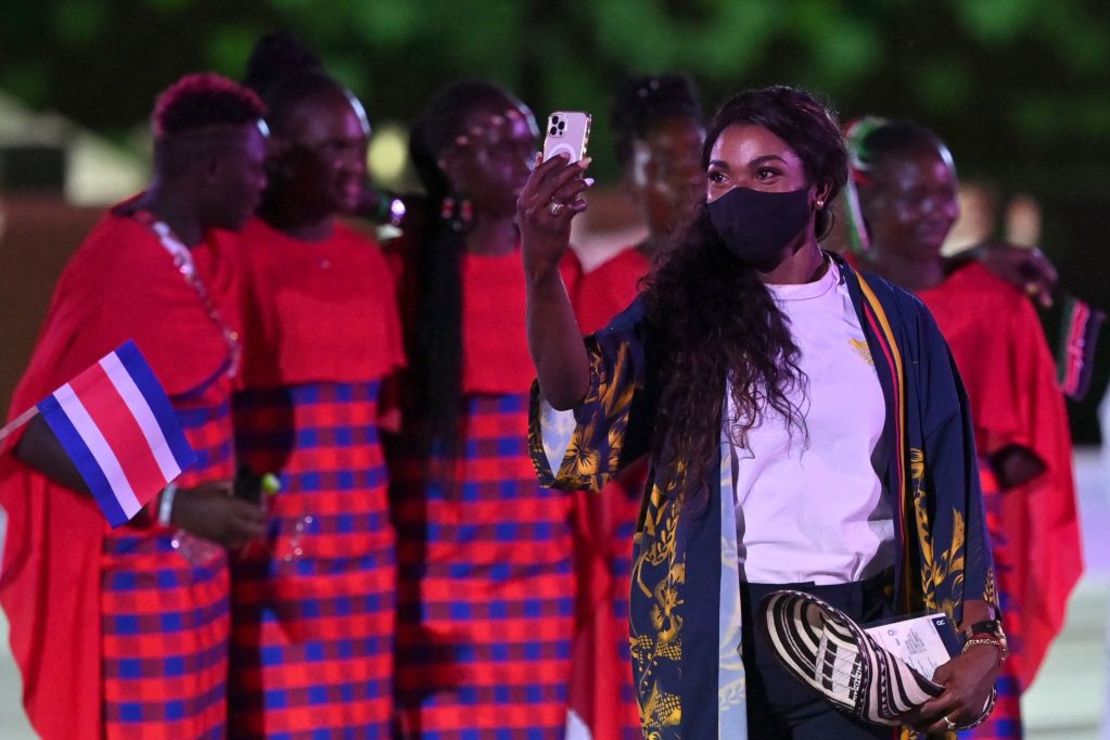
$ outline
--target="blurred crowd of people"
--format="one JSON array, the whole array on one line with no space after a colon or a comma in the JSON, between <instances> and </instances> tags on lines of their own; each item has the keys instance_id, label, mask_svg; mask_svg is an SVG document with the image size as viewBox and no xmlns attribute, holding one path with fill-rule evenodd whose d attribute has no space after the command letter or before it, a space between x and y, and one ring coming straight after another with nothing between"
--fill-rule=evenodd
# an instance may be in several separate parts
<instances>
[{"instance_id":1,"label":"blurred crowd of people","mask_svg":"<svg viewBox=\"0 0 1110 740\"><path fill-rule=\"evenodd\" d=\"M373 188L366 175L370 120L361 102L294 38L281 32L259 40L241 83L208 73L189 75L166 89L153 106L154 173L147 190L110 210L72 257L59 282L35 351L10 408L16 415L125 340L135 339L169 396L200 459L129 525L110 530L44 427L32 424L0 465L0 500L9 518L0 591L32 725L43 737L563 737L572 726L597 738L635 737L673 719L646 700L628 625L636 533L653 524L642 502L649 463L633 460L599 492L548 490L537 477L538 433L528 434L535 367L529 349L518 201L535 169L540 134L532 109L500 85L476 81L453 83L431 99L411 128L411 157L424 192L401 197ZM958 215L956 166L941 137L918 123L865 117L847 128L847 207L831 196L817 208L849 228L825 248L917 296L935 316L966 390L1009 657L1000 668L997 707L974 737L1021 737L1020 695L1036 674L1081 570L1067 413L1034 301L1049 300L1056 277L1040 252L994 243L947 258L940 250ZM644 218L647 237L589 268L570 250L558 268L582 335L601 331L629 305L707 200L707 123L696 87L685 75L666 74L627 80L615 89L611 125L624 194ZM377 243L374 225L390 223L401 236ZM590 188L582 179L568 202Z\"/></svg>"}]
</instances>

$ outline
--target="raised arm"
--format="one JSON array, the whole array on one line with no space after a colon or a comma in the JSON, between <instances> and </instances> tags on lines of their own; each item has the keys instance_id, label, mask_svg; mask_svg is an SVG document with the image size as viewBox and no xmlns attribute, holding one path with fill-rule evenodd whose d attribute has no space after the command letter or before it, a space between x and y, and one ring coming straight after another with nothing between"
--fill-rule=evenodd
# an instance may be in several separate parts
<instances>
[{"instance_id":1,"label":"raised arm","mask_svg":"<svg viewBox=\"0 0 1110 740\"><path fill-rule=\"evenodd\" d=\"M589 387L589 361L580 330L559 271L559 264L569 245L571 220L587 208L580 195L592 185L592 180L582 177L589 160L571 164L562 156L538 164L518 198L518 216L522 240L527 296L527 326L529 346L543 396L553 408L561 410L573 408L582 402Z\"/></svg>"}]
</instances>

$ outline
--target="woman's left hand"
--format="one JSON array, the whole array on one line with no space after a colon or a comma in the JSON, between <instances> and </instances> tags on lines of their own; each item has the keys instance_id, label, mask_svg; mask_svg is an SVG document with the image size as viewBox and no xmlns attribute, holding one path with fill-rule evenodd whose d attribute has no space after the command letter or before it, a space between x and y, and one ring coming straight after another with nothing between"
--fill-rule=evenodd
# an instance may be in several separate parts
<instances>
[{"instance_id":1,"label":"woman's left hand","mask_svg":"<svg viewBox=\"0 0 1110 740\"><path fill-rule=\"evenodd\" d=\"M989 645L974 645L966 652L953 658L936 670L932 680L943 686L944 690L941 695L927 702L917 709L902 716L902 722L921 732L940 733L971 725L979 719L986 705L1000 668L1000 654L996 647Z\"/></svg>"}]
</instances>

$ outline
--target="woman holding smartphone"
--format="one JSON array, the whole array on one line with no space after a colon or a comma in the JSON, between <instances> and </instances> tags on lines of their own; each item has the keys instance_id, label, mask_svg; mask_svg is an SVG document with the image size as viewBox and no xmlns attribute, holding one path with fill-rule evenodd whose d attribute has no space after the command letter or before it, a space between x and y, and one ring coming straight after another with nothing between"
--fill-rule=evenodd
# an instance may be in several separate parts
<instances>
[{"instance_id":1,"label":"woman holding smartphone","mask_svg":"<svg viewBox=\"0 0 1110 740\"><path fill-rule=\"evenodd\" d=\"M432 100L413 128L410 150L430 204L424 233L392 245L400 264L401 302L410 367L402 400L404 427L390 453L393 502L399 536L398 717L402 737L563 737L575 591L569 523L570 496L544 491L537 483L526 444L528 392L534 372L527 350L519 232L515 221L517 196L530 174L537 145L537 131L531 111L507 91L482 81L451 85Z\"/></svg>"},{"instance_id":2,"label":"woman holding smartphone","mask_svg":"<svg viewBox=\"0 0 1110 740\"><path fill-rule=\"evenodd\" d=\"M919 301L878 278L864 277L819 248L818 237L828 228L829 208L847 177L847 156L833 113L803 91L777 87L741 93L724 105L709 127L704 157L708 180L705 204L678 243L649 278L645 292L627 311L583 343L558 270L574 214L586 207L578 198L582 168L553 160L538 167L519 198L527 285L529 342L539 376L531 417L532 455L545 485L598 490L629 461L649 453L651 468L636 540L631 595L632 659L644 731L658 738L727 736L864 738L889 736L889 730L844 715L779 667L764 636L756 632L761 596L786 585L812 592L860 621L923 610L944 610L966 631L998 627L992 569L964 397L944 341ZM987 707L1005 645L981 637L935 673L943 693L901 719L916 728L942 731L975 724Z\"/></svg>"}]
</instances>

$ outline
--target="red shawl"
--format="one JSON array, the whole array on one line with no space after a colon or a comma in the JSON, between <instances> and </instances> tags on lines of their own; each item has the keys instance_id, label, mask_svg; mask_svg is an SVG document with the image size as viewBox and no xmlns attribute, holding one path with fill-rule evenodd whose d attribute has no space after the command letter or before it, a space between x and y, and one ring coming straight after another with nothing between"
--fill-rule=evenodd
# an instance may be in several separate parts
<instances>
[{"instance_id":1,"label":"red shawl","mask_svg":"<svg viewBox=\"0 0 1110 740\"><path fill-rule=\"evenodd\" d=\"M1033 680L1051 641L1062 627L1069 595L1083 569L1072 466L1072 449L1064 400L1056 380L1056 368L1033 305L1017 290L974 262L957 270L938 287L920 292L951 348L969 397L979 454L989 455L1009 445L1019 445L1033 451L1048 468L1041 476L1002 494L1001 522L1015 553L1012 594L1021 624L1022 648L1013 657L1024 690Z\"/></svg>"},{"instance_id":2,"label":"red shawl","mask_svg":"<svg viewBox=\"0 0 1110 740\"><path fill-rule=\"evenodd\" d=\"M337 224L330 238L319 242L308 242L287 236L254 217L238 238L247 270L247 298L243 311L246 337L243 382L250 387L272 387L318 381L357 382L383 378L405 363L393 279L377 243L343 224Z\"/></svg>"},{"instance_id":3,"label":"red shawl","mask_svg":"<svg viewBox=\"0 0 1110 740\"><path fill-rule=\"evenodd\" d=\"M99 738L102 731L100 628L100 547L108 525L91 498L57 485L6 454L0 457L0 502L9 516L0 599L9 620L11 650L22 672L25 707L34 730L46 738ZM59 281L31 362L14 395L9 418L21 413L126 340L134 340L170 395L193 389L217 373L229 359L228 345L150 228L133 219L109 214L100 222L70 260ZM238 321L227 298L237 272L217 247L206 245L194 250L197 268L231 327Z\"/></svg>"},{"instance_id":4,"label":"red shawl","mask_svg":"<svg viewBox=\"0 0 1110 740\"><path fill-rule=\"evenodd\" d=\"M526 393L536 373L528 350L525 317L525 283L520 248L501 256L464 254L461 266L462 295L461 318L463 354L462 373L462 392L467 393ZM402 319L407 331L414 331L419 301L418 258L417 234L405 234L384 244L388 263L394 278ZM579 275L579 264L569 249L560 265L560 272L571 296ZM401 404L398 398L391 396L386 399L386 405L395 406Z\"/></svg>"},{"instance_id":5,"label":"red shawl","mask_svg":"<svg viewBox=\"0 0 1110 740\"><path fill-rule=\"evenodd\" d=\"M466 254L462 260L463 391L467 393L526 393L536 375L528 349L525 319L525 286L520 252L515 250L505 255L493 256Z\"/></svg>"},{"instance_id":6,"label":"red shawl","mask_svg":"<svg viewBox=\"0 0 1110 740\"><path fill-rule=\"evenodd\" d=\"M591 334L607 325L613 318L630 305L639 293L639 282L650 270L651 260L635 247L628 247L592 270L583 274L579 280L572 298L583 335Z\"/></svg>"}]
</instances>

